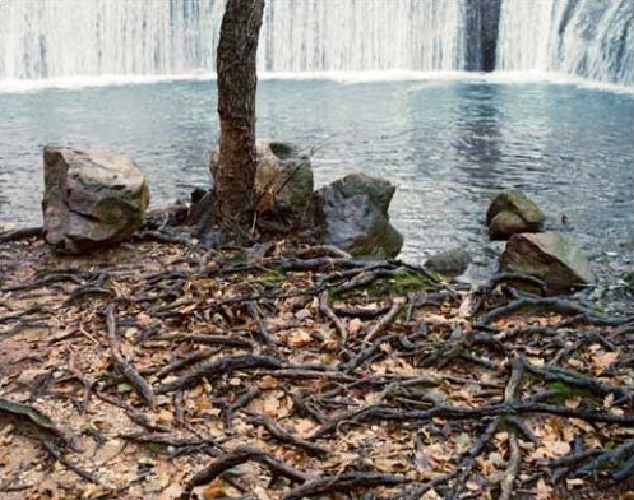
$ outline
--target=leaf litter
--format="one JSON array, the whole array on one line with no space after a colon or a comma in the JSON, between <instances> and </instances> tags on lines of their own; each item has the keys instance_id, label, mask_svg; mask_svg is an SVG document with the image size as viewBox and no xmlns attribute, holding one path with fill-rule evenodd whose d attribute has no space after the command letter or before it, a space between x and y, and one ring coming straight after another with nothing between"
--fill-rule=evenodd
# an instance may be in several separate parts
<instances>
[{"instance_id":1,"label":"leaf litter","mask_svg":"<svg viewBox=\"0 0 634 500\"><path fill-rule=\"evenodd\" d=\"M255 261L240 247L211 252L197 246L142 240L84 258L57 257L38 238L4 243L0 247L0 492L3 499L233 499L286 500L305 498L398 499L632 499L634 462L634 320L632 309L605 314L584 303L557 297L535 297L514 286L521 276L495 276L487 285L470 292L405 263L357 261L323 247L311 250L291 242L280 242Z\"/></svg>"}]
</instances>

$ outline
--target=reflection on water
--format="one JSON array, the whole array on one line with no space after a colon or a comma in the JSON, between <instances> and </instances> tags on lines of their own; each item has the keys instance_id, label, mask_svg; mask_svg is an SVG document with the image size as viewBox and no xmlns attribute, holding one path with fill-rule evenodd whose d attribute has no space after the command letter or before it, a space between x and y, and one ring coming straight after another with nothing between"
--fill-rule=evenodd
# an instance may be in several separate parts
<instances>
[{"instance_id":1,"label":"reflection on water","mask_svg":"<svg viewBox=\"0 0 634 500\"><path fill-rule=\"evenodd\" d=\"M419 263L427 254L452 245L466 245L474 254L482 256L482 248L488 244L483 222L488 201L500 188L523 188L551 214L550 224L556 228L561 214L566 214L574 230L572 235L592 254L620 249L634 238L634 101L631 96L545 83L506 85L481 82L425 81L341 84L330 81L261 80L258 97L258 135L292 141L316 150L313 161L318 186L350 172L361 171L392 180L399 188L392 207L393 222L406 235L405 257ZM52 90L21 94L0 94L0 220L29 224L38 222L42 183L41 148L50 142L110 146L133 155L148 176L155 205L187 195L193 187L208 184L207 157L217 138L215 83L205 82L166 82L148 85L69 90Z\"/></svg>"}]
</instances>

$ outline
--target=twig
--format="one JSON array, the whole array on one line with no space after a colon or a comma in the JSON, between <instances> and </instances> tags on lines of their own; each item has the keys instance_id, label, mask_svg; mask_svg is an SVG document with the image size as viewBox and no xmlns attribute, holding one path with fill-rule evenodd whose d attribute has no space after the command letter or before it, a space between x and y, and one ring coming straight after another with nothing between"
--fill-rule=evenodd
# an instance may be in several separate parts
<instances>
[{"instance_id":1,"label":"twig","mask_svg":"<svg viewBox=\"0 0 634 500\"><path fill-rule=\"evenodd\" d=\"M116 324L114 306L112 305L107 308L106 314L107 330L108 337L111 347L111 352L114 362L138 393L148 404L151 409L156 409L156 404L154 394L152 389L138 372L126 358L121 353L119 341L116 330Z\"/></svg>"},{"instance_id":2,"label":"twig","mask_svg":"<svg viewBox=\"0 0 634 500\"><path fill-rule=\"evenodd\" d=\"M247 307L250 313L258 324L259 328L259 333L265 343L269 346L276 346L277 342L273 338L268 330L267 326L262 318L261 312L256 302L252 301L247 303Z\"/></svg>"},{"instance_id":3,"label":"twig","mask_svg":"<svg viewBox=\"0 0 634 500\"><path fill-rule=\"evenodd\" d=\"M309 482L304 485L291 490L282 497L282 500L299 500L305 497L309 497L318 496L326 493L347 492L354 489L361 488L373 488L387 486L394 486L406 484L414 480L404 476L389 474L357 472L350 472L331 477L322 478Z\"/></svg>"},{"instance_id":4,"label":"twig","mask_svg":"<svg viewBox=\"0 0 634 500\"><path fill-rule=\"evenodd\" d=\"M5 243L28 239L36 237L41 237L43 233L42 227L29 227L31 228L26 228L9 231L0 232L0 244Z\"/></svg>"},{"instance_id":5,"label":"twig","mask_svg":"<svg viewBox=\"0 0 634 500\"><path fill-rule=\"evenodd\" d=\"M7 418L13 422L19 427L27 426L29 430L34 429L39 436L46 436L40 441L44 442L47 439L53 438L66 447L72 449L76 449L76 445L68 433L55 425L47 415L31 406L24 404L16 403L4 398L0 397L0 419Z\"/></svg>"},{"instance_id":6,"label":"twig","mask_svg":"<svg viewBox=\"0 0 634 500\"><path fill-rule=\"evenodd\" d=\"M308 453L314 455L323 456L329 454L330 450L325 447L307 440L292 435L290 431L284 428L263 414L248 412L250 422L259 425L264 426L272 437L281 442L289 444L305 450Z\"/></svg>"},{"instance_id":7,"label":"twig","mask_svg":"<svg viewBox=\"0 0 634 500\"><path fill-rule=\"evenodd\" d=\"M275 370L283 368L284 364L280 359L270 356L245 355L241 356L229 356L203 362L195 366L182 376L172 382L159 386L156 390L156 394L164 394L171 391L193 388L204 377L210 378L231 373L237 370L244 370L261 368L271 370Z\"/></svg>"},{"instance_id":8,"label":"twig","mask_svg":"<svg viewBox=\"0 0 634 500\"><path fill-rule=\"evenodd\" d=\"M83 479L94 484L99 485L101 484L96 474L91 472L86 471L74 464L73 464L63 456L61 452L53 442L43 438L42 443L47 452L56 460L61 464L76 474Z\"/></svg>"},{"instance_id":9,"label":"twig","mask_svg":"<svg viewBox=\"0 0 634 500\"><path fill-rule=\"evenodd\" d=\"M327 290L325 290L320 294L319 301L319 311L323 314L334 324L336 329L339 334L341 340L339 344L343 347L347 346L348 336L348 331L346 327L342 321L337 316L329 305L329 294Z\"/></svg>"},{"instance_id":10,"label":"twig","mask_svg":"<svg viewBox=\"0 0 634 500\"><path fill-rule=\"evenodd\" d=\"M372 325L367 331L364 337L364 344L374 341L378 336L382 334L385 329L389 327L399 313L403 306L401 302L394 300L390 309L386 315L382 317L379 321Z\"/></svg>"},{"instance_id":11,"label":"twig","mask_svg":"<svg viewBox=\"0 0 634 500\"><path fill-rule=\"evenodd\" d=\"M279 461L262 451L256 448L248 446L242 446L220 456L213 464L195 474L189 481L181 498L184 499L189 499L194 488L208 484L227 470L246 462L253 461L258 463L268 468L274 473L279 476L288 478L294 482L305 483L308 477L303 473Z\"/></svg>"}]
</instances>

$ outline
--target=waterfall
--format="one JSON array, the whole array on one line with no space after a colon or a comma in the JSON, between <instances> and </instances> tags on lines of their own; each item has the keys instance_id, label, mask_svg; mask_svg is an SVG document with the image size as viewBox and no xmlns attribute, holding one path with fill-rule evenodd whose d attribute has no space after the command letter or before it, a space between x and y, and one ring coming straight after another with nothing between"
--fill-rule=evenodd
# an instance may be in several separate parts
<instances>
[{"instance_id":1,"label":"waterfall","mask_svg":"<svg viewBox=\"0 0 634 500\"><path fill-rule=\"evenodd\" d=\"M500 34L497 51L497 69L503 71L560 72L599 81L634 86L634 1L626 0L537 0L528 2L524 0L503 0L500 23Z\"/></svg>"},{"instance_id":2,"label":"waterfall","mask_svg":"<svg viewBox=\"0 0 634 500\"><path fill-rule=\"evenodd\" d=\"M0 0L0 79L29 79L109 75L175 75L215 71L215 51L225 0ZM268 0L260 44L259 70L274 72L366 71L399 70L434 71L452 71L468 69L466 21L468 0Z\"/></svg>"}]
</instances>

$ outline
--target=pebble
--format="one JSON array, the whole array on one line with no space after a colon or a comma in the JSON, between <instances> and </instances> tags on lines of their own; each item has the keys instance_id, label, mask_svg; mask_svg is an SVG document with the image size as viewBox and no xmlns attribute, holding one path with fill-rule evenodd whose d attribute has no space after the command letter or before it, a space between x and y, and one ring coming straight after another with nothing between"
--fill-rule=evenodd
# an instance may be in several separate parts
<instances>
[{"instance_id":1,"label":"pebble","mask_svg":"<svg viewBox=\"0 0 634 500\"><path fill-rule=\"evenodd\" d=\"M312 317L312 315L310 311L306 309L298 310L295 314L296 319L303 321L307 319Z\"/></svg>"}]
</instances>

